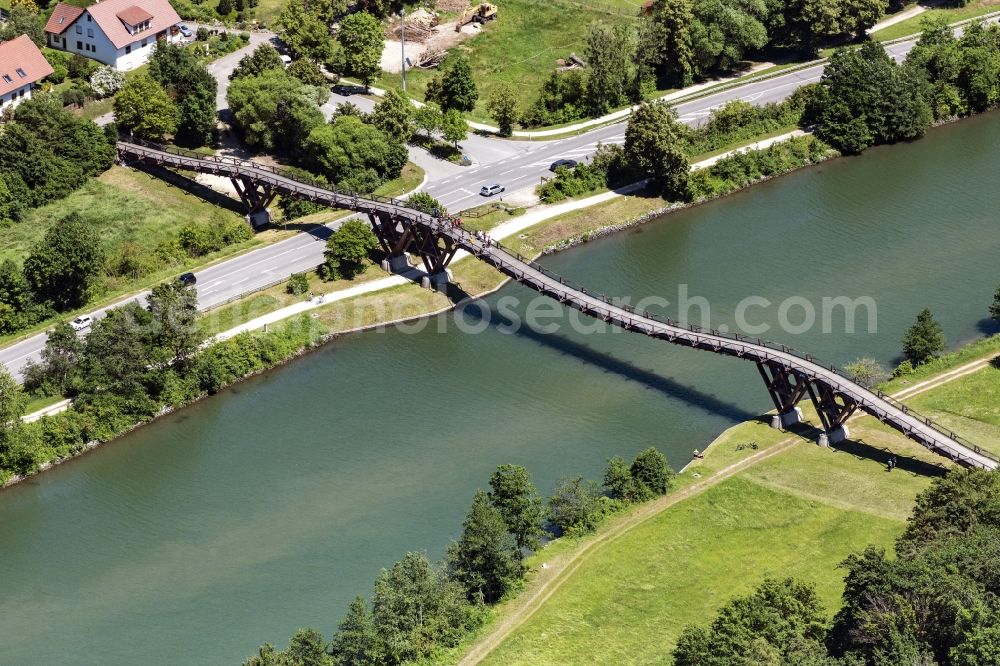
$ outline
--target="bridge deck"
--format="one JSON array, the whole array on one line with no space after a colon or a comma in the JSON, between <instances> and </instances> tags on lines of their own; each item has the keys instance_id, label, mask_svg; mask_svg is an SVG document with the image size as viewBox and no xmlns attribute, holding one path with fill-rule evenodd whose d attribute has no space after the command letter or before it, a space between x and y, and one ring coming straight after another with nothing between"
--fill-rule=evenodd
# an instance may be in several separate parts
<instances>
[{"instance_id":1,"label":"bridge deck","mask_svg":"<svg viewBox=\"0 0 1000 666\"><path fill-rule=\"evenodd\" d=\"M156 147L120 142L117 147L123 156L171 167L238 178L247 178L273 188L282 194L304 198L331 206L366 213L387 215L421 225L452 240L458 246L522 284L584 313L620 327L675 344L758 362L774 362L812 379L822 381L857 404L859 408L933 451L967 466L994 469L1000 466L1000 461L989 453L909 409L880 391L872 391L844 377L834 367L826 367L807 355L801 355L786 347L758 339L683 326L609 301L606 297L593 295L584 288L572 286L564 279L492 242L486 242L447 221L408 208L399 200L337 192L293 178L271 167L232 158L204 157L193 153L169 151Z\"/></svg>"}]
</instances>

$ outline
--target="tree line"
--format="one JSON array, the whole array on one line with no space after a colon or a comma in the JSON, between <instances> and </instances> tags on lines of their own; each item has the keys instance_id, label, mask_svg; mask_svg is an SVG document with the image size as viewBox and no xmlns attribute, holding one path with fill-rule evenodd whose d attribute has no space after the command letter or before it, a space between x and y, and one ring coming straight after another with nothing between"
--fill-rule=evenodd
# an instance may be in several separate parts
<instances>
[{"instance_id":1,"label":"tree line","mask_svg":"<svg viewBox=\"0 0 1000 666\"><path fill-rule=\"evenodd\" d=\"M0 484L17 475L33 474L41 465L71 456L94 442L105 442L169 409L177 408L251 374L270 367L316 343L320 329L309 317L290 320L266 333L244 333L203 348L204 337L197 320L197 298L194 291L175 281L154 286L145 307L134 301L108 311L105 317L95 320L88 335L82 339L67 323L56 324L50 332L38 363L29 363L24 370L24 387L0 367ZM30 399L56 395L74 398L70 410L29 423L20 421Z\"/></svg>"},{"instance_id":2,"label":"tree line","mask_svg":"<svg viewBox=\"0 0 1000 666\"><path fill-rule=\"evenodd\" d=\"M1000 102L1000 26L972 23L959 38L941 21L929 24L902 64L897 64L881 44L867 39L859 48L837 49L827 63L820 83L799 87L787 101L758 107L736 100L713 112L706 125L693 129L679 122L674 111L665 102L644 102L629 116L624 146L601 146L590 163L560 171L556 178L538 189L543 201L549 202L599 189L648 179L669 200L689 201L720 195L763 177L822 159L830 145L842 154L859 153L871 145L919 138L933 122L987 110ZM691 173L689 158L795 124L814 131L817 138L791 142L795 156L788 147L735 154L704 170Z\"/></svg>"},{"instance_id":3,"label":"tree line","mask_svg":"<svg viewBox=\"0 0 1000 666\"><path fill-rule=\"evenodd\" d=\"M912 514L891 555L872 546L852 555L841 565L847 572L840 606L831 622L811 583L789 579L766 579L752 594L729 601L707 626L689 626L683 631L672 654L676 666L729 666L767 664L796 664L804 666L873 666L904 664L952 666L986 666L1000 662L1000 473L956 468L918 495Z\"/></svg>"},{"instance_id":4,"label":"tree line","mask_svg":"<svg viewBox=\"0 0 1000 666\"><path fill-rule=\"evenodd\" d=\"M265 643L243 666L373 666L406 664L426 658L439 648L453 646L485 620L487 608L520 589L526 570L524 558L552 534L580 535L593 530L604 516L666 493L675 478L663 455L651 447L639 453L630 465L618 456L608 460L603 489L595 482L576 477L561 479L545 504L525 467L508 464L499 466L489 480L489 490L476 492L457 541L451 543L441 564L432 564L424 552L410 552L388 568L382 570L374 582L370 602L363 597L355 597L329 642L315 628L296 631L285 651Z\"/></svg>"},{"instance_id":5,"label":"tree line","mask_svg":"<svg viewBox=\"0 0 1000 666\"><path fill-rule=\"evenodd\" d=\"M803 125L816 127L817 135L844 153L859 153L872 145L919 138L932 123L987 110L1000 102L1000 28L995 24L987 26L979 22L968 25L960 38L941 20L929 23L903 64L897 64L879 43L867 41L857 50L839 49L833 54L818 85L809 87L810 98L802 119Z\"/></svg>"}]
</instances>

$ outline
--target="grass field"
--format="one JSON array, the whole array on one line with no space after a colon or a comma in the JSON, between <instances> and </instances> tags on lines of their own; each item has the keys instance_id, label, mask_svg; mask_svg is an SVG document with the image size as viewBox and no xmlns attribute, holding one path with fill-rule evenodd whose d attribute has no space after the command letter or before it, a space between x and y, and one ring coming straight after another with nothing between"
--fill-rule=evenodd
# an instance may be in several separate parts
<instances>
[{"instance_id":1,"label":"grass field","mask_svg":"<svg viewBox=\"0 0 1000 666\"><path fill-rule=\"evenodd\" d=\"M1000 0L973 0L963 7L930 9L914 17L888 27L873 34L873 37L880 41L885 41L907 36L921 32L923 28L923 22L930 19L944 18L948 23L952 23L980 16L1000 9Z\"/></svg>"},{"instance_id":2,"label":"grass field","mask_svg":"<svg viewBox=\"0 0 1000 666\"><path fill-rule=\"evenodd\" d=\"M485 110L486 101L495 87L502 82L511 83L519 95L522 108L529 106L539 94L543 82L557 66L556 61L574 52L582 56L585 48L586 27L593 22L616 23L634 21L642 2L634 0L497 0L498 18L486 26L479 35L472 37L451 52L463 52L468 56L479 90L479 102L470 116L474 121L493 122ZM407 91L413 98L423 101L427 83L437 71L415 69L407 72ZM400 88L400 74L383 73L377 85Z\"/></svg>"},{"instance_id":3,"label":"grass field","mask_svg":"<svg viewBox=\"0 0 1000 666\"><path fill-rule=\"evenodd\" d=\"M849 553L871 544L889 547L903 528L916 494L946 469L945 461L867 416L851 422L852 441L825 450L804 439L753 464L717 485L660 512L598 548L591 549L550 598L481 662L485 664L575 664L583 654L593 663L670 663L669 651L686 624L708 624L716 609L733 596L748 592L766 576L794 576L814 583L830 615L837 609L844 572L836 566ZM922 393L906 402L945 422L980 445L1000 445L1000 368L991 365ZM749 441L764 450L789 437L754 420L725 431L709 448L704 459L691 463L679 479L681 489L700 478L710 478L747 455ZM533 566L566 557L575 548L579 553L586 543L560 540L534 557ZM972 345L970 354L954 354L965 362L994 350L995 340ZM891 454L899 464L891 473L884 464ZM941 364L939 372L961 364Z\"/></svg>"}]
</instances>

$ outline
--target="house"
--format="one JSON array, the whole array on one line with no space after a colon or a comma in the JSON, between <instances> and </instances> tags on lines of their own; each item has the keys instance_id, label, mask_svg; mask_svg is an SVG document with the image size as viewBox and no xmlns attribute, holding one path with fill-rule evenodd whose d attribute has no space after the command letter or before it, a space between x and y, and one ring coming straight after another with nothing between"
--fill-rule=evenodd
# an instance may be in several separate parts
<instances>
[{"instance_id":1,"label":"house","mask_svg":"<svg viewBox=\"0 0 1000 666\"><path fill-rule=\"evenodd\" d=\"M103 0L83 9L59 1L45 26L48 43L50 47L89 57L123 71L138 67L147 61L156 42L162 40L170 42L179 41L182 37L179 31L180 18L167 0Z\"/></svg>"},{"instance_id":2,"label":"house","mask_svg":"<svg viewBox=\"0 0 1000 666\"><path fill-rule=\"evenodd\" d=\"M38 48L27 35L22 35L12 40L0 43L0 110L15 106L25 99L30 99L32 86L53 72L53 68L47 61Z\"/></svg>"}]
</instances>

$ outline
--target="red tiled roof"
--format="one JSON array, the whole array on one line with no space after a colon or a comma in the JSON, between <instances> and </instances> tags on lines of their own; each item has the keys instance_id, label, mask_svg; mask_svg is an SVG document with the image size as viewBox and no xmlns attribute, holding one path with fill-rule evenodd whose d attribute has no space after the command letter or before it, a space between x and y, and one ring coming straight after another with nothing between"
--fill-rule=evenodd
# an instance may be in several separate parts
<instances>
[{"instance_id":1,"label":"red tiled roof","mask_svg":"<svg viewBox=\"0 0 1000 666\"><path fill-rule=\"evenodd\" d=\"M60 2L56 6L52 14L45 25L46 32L58 35L65 31L78 18L84 13L84 9Z\"/></svg>"},{"instance_id":2,"label":"red tiled roof","mask_svg":"<svg viewBox=\"0 0 1000 666\"><path fill-rule=\"evenodd\" d=\"M158 33L180 23L180 17L167 0L102 0L101 2L88 6L86 10L117 49L146 37L154 36ZM133 34L129 32L119 15L129 12L134 9L145 11L150 17L150 28Z\"/></svg>"},{"instance_id":3,"label":"red tiled roof","mask_svg":"<svg viewBox=\"0 0 1000 666\"><path fill-rule=\"evenodd\" d=\"M137 6L133 5L116 14L117 17L129 26L137 26L142 23L153 18L152 14Z\"/></svg>"},{"instance_id":4,"label":"red tiled roof","mask_svg":"<svg viewBox=\"0 0 1000 666\"><path fill-rule=\"evenodd\" d=\"M0 43L0 95L4 95L29 83L35 83L53 72L53 68L46 60L38 48L27 35L22 35L10 41Z\"/></svg>"}]
</instances>

